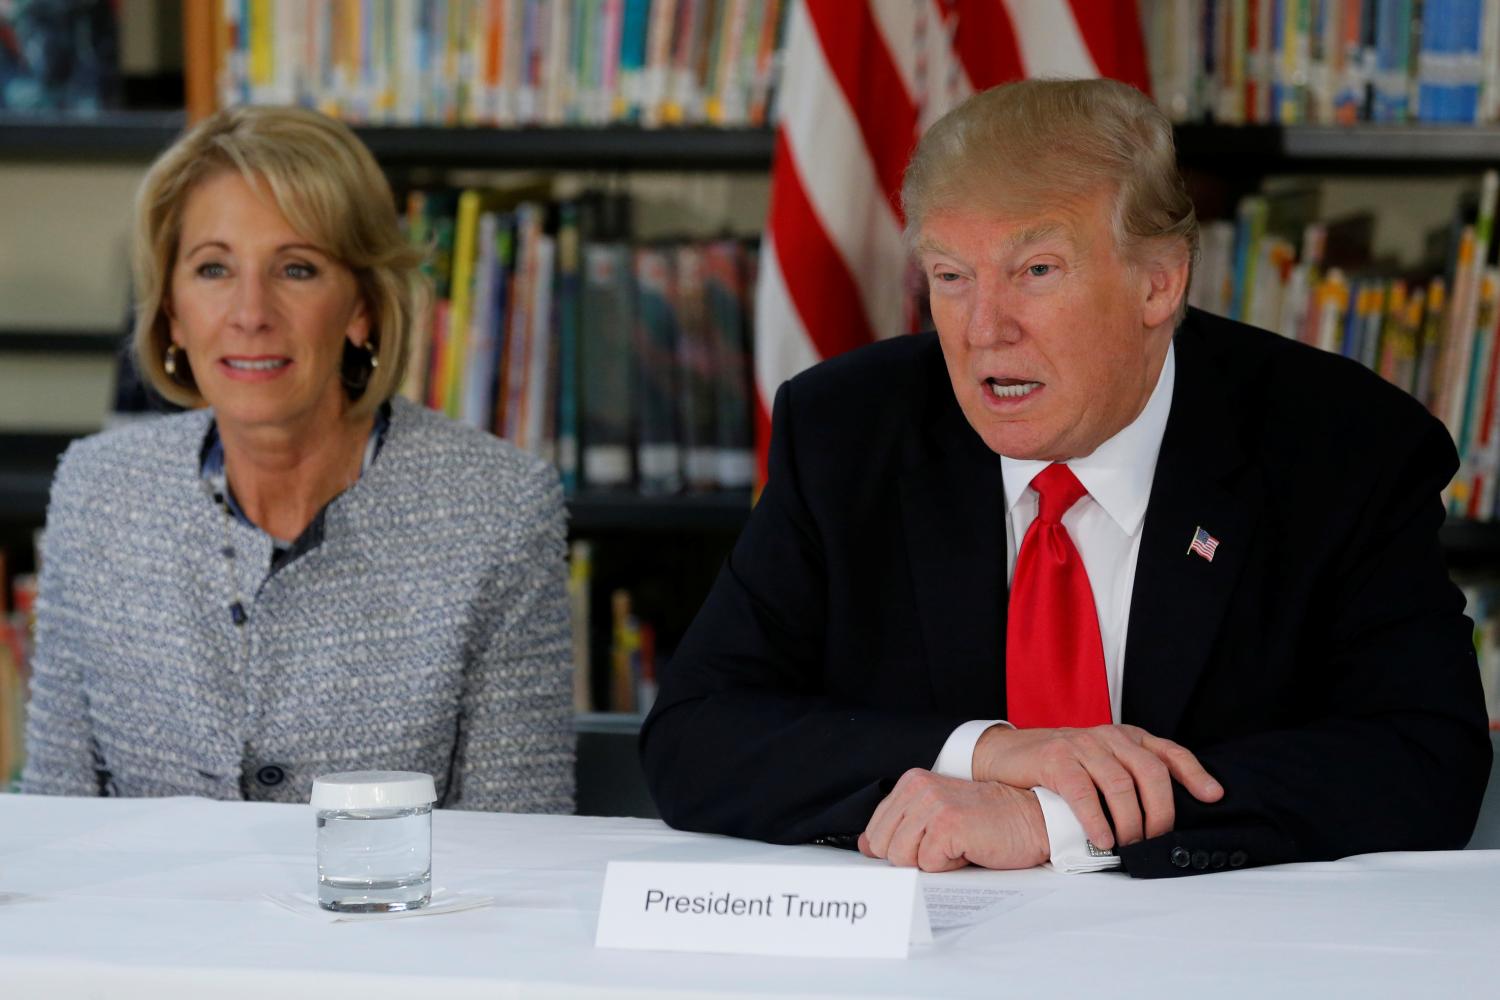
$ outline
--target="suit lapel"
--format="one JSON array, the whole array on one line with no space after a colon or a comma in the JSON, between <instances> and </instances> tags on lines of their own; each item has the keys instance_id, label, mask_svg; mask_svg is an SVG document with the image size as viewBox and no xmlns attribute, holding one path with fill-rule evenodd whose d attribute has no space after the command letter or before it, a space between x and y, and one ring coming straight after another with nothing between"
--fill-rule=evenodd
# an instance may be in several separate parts
<instances>
[{"instance_id":1,"label":"suit lapel","mask_svg":"<svg viewBox=\"0 0 1500 1000\"><path fill-rule=\"evenodd\" d=\"M1214 360L1200 334L1187 325L1176 339L1177 370L1172 407L1159 456L1138 557L1128 624L1121 720L1169 738L1175 731L1212 651L1218 628L1250 551L1263 498L1260 481L1243 473L1245 456L1239 436L1237 388L1246 384L1241 373L1234 382ZM1219 541L1211 561L1188 549L1199 527Z\"/></svg>"},{"instance_id":2,"label":"suit lapel","mask_svg":"<svg viewBox=\"0 0 1500 1000\"><path fill-rule=\"evenodd\" d=\"M980 719L1003 711L1003 644L1006 602L1003 481L999 459L980 441L955 402L944 370L941 388L934 384L928 426L917 429L922 454L929 458L909 468L899 483L900 508L919 619L938 710L960 716Z\"/></svg>"}]
</instances>

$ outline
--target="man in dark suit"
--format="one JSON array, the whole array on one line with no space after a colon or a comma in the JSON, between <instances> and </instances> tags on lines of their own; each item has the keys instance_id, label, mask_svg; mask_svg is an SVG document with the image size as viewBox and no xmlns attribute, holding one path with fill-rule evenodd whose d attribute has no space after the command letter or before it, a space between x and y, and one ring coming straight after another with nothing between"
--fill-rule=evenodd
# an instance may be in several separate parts
<instances>
[{"instance_id":1,"label":"man in dark suit","mask_svg":"<svg viewBox=\"0 0 1500 1000\"><path fill-rule=\"evenodd\" d=\"M1174 162L1169 123L1135 90L1105 81L1027 81L977 95L928 131L915 154L902 191L912 246L929 284L936 333L881 343L822 364L782 385L775 402L768 482L748 525L664 676L640 745L660 814L673 826L776 841L844 843L895 863L936 871L968 864L1084 870L1121 865L1133 875L1162 876L1389 850L1463 847L1473 827L1491 761L1470 626L1439 549L1440 493L1458 464L1447 432L1412 399L1350 361L1183 307L1198 229Z\"/></svg>"}]
</instances>

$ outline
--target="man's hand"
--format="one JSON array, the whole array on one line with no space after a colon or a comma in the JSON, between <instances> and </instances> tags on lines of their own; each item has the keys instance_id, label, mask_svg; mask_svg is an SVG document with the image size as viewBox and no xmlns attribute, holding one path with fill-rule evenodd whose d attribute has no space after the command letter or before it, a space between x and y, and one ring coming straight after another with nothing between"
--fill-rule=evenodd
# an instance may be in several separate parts
<instances>
[{"instance_id":1,"label":"man's hand","mask_svg":"<svg viewBox=\"0 0 1500 1000\"><path fill-rule=\"evenodd\" d=\"M1085 729L1013 729L994 725L980 737L973 755L973 776L976 782L1000 782L1020 788L1046 787L1066 800L1092 843L1103 850L1162 835L1172 830L1176 818L1171 784L1174 779L1199 801L1216 802L1224 792L1191 752L1177 744L1130 725L1106 725ZM1098 800L1102 792L1115 827L1112 831Z\"/></svg>"},{"instance_id":2,"label":"man's hand","mask_svg":"<svg viewBox=\"0 0 1500 1000\"><path fill-rule=\"evenodd\" d=\"M1040 806L1033 792L991 782L981 783L940 776L921 768L906 772L890 794L877 807L857 846L866 856L885 859L898 866L914 866L929 872L953 870L970 863L992 869L1028 868L1047 861L1050 851Z\"/></svg>"}]
</instances>

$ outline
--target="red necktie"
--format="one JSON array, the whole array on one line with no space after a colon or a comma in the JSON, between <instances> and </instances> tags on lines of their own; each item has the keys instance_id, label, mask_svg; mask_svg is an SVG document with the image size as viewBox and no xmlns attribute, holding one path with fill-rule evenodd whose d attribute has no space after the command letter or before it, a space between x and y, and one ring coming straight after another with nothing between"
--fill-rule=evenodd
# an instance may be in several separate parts
<instances>
[{"instance_id":1,"label":"red necktie","mask_svg":"<svg viewBox=\"0 0 1500 1000\"><path fill-rule=\"evenodd\" d=\"M1097 613L1085 567L1060 519L1087 491L1065 464L1051 464L1030 483L1039 495L1039 511L1020 546L1010 589L1006 644L1007 720L1017 727L1085 727L1111 723L1111 711Z\"/></svg>"}]
</instances>

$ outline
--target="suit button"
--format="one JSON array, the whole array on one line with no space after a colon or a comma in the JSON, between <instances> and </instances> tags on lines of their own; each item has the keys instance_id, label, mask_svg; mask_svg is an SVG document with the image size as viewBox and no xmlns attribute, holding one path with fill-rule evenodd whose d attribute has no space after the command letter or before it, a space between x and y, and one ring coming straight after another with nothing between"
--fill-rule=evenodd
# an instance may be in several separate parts
<instances>
[{"instance_id":1,"label":"suit button","mask_svg":"<svg viewBox=\"0 0 1500 1000\"><path fill-rule=\"evenodd\" d=\"M1210 861L1210 857L1208 852L1203 850L1194 851L1191 857L1191 863L1193 868L1197 870L1202 871L1207 869Z\"/></svg>"},{"instance_id":2,"label":"suit button","mask_svg":"<svg viewBox=\"0 0 1500 1000\"><path fill-rule=\"evenodd\" d=\"M1191 856L1187 849L1179 846L1172 851L1170 857L1171 864L1178 868L1186 868L1190 863Z\"/></svg>"},{"instance_id":3,"label":"suit button","mask_svg":"<svg viewBox=\"0 0 1500 1000\"><path fill-rule=\"evenodd\" d=\"M284 769L277 765L270 764L260 767L257 771L255 777L260 784L267 787L274 787L280 785L286 778Z\"/></svg>"},{"instance_id":4,"label":"suit button","mask_svg":"<svg viewBox=\"0 0 1500 1000\"><path fill-rule=\"evenodd\" d=\"M1220 850L1212 852L1210 862L1212 868L1216 870L1222 869L1226 866L1227 860L1226 852Z\"/></svg>"},{"instance_id":5,"label":"suit button","mask_svg":"<svg viewBox=\"0 0 1500 1000\"><path fill-rule=\"evenodd\" d=\"M1233 868L1243 867L1248 861L1248 855L1242 850L1236 850L1229 855L1229 865Z\"/></svg>"}]
</instances>

